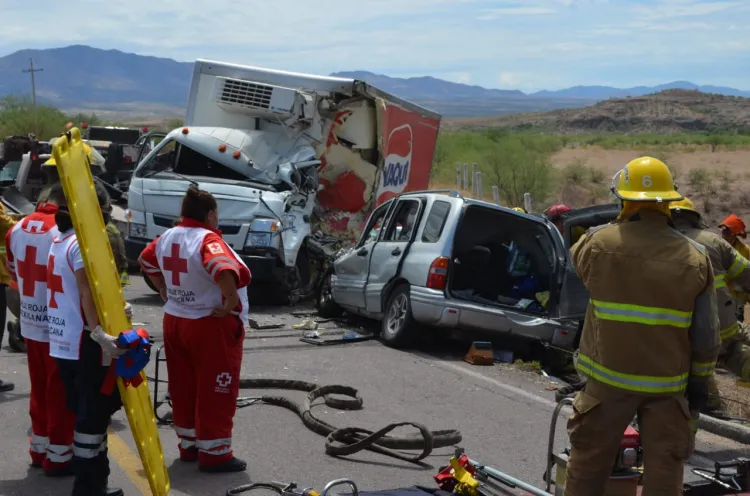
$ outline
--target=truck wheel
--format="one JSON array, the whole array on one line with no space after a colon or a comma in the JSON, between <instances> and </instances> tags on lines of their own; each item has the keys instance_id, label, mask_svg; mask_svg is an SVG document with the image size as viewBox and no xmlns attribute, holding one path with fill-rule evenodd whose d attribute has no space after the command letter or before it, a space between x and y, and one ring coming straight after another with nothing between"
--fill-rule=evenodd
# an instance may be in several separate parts
<instances>
[{"instance_id":1,"label":"truck wheel","mask_svg":"<svg viewBox=\"0 0 750 496\"><path fill-rule=\"evenodd\" d=\"M297 304L301 299L312 297L314 293L303 294L305 288L309 285L311 270L309 258L307 252L306 247L303 245L298 253L296 261L295 269L283 268L275 272L275 280L269 283L268 294L271 304L284 306Z\"/></svg>"},{"instance_id":2,"label":"truck wheel","mask_svg":"<svg viewBox=\"0 0 750 496\"><path fill-rule=\"evenodd\" d=\"M149 288L156 293L160 293L156 287L151 280L145 273L141 272L141 275Z\"/></svg>"},{"instance_id":3,"label":"truck wheel","mask_svg":"<svg viewBox=\"0 0 750 496\"><path fill-rule=\"evenodd\" d=\"M332 272L328 271L323 277L318 287L316 294L316 307L320 316L324 318L335 318L341 316L344 312L343 308L336 304L333 298L331 284L331 280Z\"/></svg>"},{"instance_id":4,"label":"truck wheel","mask_svg":"<svg viewBox=\"0 0 750 496\"><path fill-rule=\"evenodd\" d=\"M413 343L417 336L419 331L417 322L413 318L410 299L410 289L408 284L402 284L395 288L390 296L386 305L382 321L381 338L387 346L395 348L401 348L406 347Z\"/></svg>"}]
</instances>

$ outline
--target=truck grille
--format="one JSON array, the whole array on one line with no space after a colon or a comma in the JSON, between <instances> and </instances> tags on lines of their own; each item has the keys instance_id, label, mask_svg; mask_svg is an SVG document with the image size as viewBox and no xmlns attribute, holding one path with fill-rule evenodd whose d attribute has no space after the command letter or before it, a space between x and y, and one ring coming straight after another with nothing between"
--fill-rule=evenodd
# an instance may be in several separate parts
<instances>
[{"instance_id":1,"label":"truck grille","mask_svg":"<svg viewBox=\"0 0 750 496\"><path fill-rule=\"evenodd\" d=\"M273 87L255 83L240 80L224 78L223 80L224 84L219 97L220 102L235 105L256 109L269 110L270 104L273 91Z\"/></svg>"},{"instance_id":2,"label":"truck grille","mask_svg":"<svg viewBox=\"0 0 750 496\"><path fill-rule=\"evenodd\" d=\"M175 218L164 216L157 215L153 215L154 224L161 227L168 228L174 227ZM237 235L240 231L241 226L237 225L228 225L220 224L219 228L223 234L228 235Z\"/></svg>"}]
</instances>

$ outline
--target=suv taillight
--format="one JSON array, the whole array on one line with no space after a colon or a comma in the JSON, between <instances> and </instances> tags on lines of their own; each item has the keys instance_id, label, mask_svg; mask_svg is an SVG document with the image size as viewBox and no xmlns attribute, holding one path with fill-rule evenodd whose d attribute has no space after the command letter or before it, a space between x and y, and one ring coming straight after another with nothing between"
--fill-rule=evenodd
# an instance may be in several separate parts
<instances>
[{"instance_id":1,"label":"suv taillight","mask_svg":"<svg viewBox=\"0 0 750 496\"><path fill-rule=\"evenodd\" d=\"M441 290L445 289L447 282L447 277L449 262L449 258L445 257L439 257L433 261L428 272L427 287L431 289Z\"/></svg>"}]
</instances>

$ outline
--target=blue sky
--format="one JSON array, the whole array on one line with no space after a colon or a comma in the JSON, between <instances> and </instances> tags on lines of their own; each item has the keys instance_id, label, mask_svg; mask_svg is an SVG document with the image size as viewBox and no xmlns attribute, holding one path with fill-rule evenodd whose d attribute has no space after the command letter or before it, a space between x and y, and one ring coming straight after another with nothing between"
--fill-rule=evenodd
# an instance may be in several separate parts
<instances>
[{"instance_id":1,"label":"blue sky","mask_svg":"<svg viewBox=\"0 0 750 496\"><path fill-rule=\"evenodd\" d=\"M45 48L79 44L190 61L200 57L288 70L326 74L334 71L361 69L401 77L429 75L449 80L489 87L525 90L556 89L577 85L608 85L622 87L659 84L678 80L750 89L750 0L401 0L210 0L130 0L126 2L34 0L34 9L14 0L0 0L3 23L0 56L22 48Z\"/></svg>"}]
</instances>

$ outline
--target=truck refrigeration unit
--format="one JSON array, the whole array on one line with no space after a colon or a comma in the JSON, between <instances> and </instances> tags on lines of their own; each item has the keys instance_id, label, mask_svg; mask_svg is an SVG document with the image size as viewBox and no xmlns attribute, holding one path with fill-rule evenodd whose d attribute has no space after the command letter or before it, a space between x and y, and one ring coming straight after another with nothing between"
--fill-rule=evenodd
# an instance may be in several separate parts
<instances>
[{"instance_id":1,"label":"truck refrigeration unit","mask_svg":"<svg viewBox=\"0 0 750 496\"><path fill-rule=\"evenodd\" d=\"M181 199L191 183L214 194L219 204L220 228L226 241L239 253L252 272L254 286L267 286L280 302L290 302L311 295L322 256L313 246L316 233L354 239L372 208L401 192L427 189L440 121L440 115L400 99L359 80L285 72L198 59L195 65L184 125L165 135L153 135L146 141L159 145L144 148L128 189L128 258L135 261L146 244L172 226L179 217Z\"/></svg>"}]
</instances>

